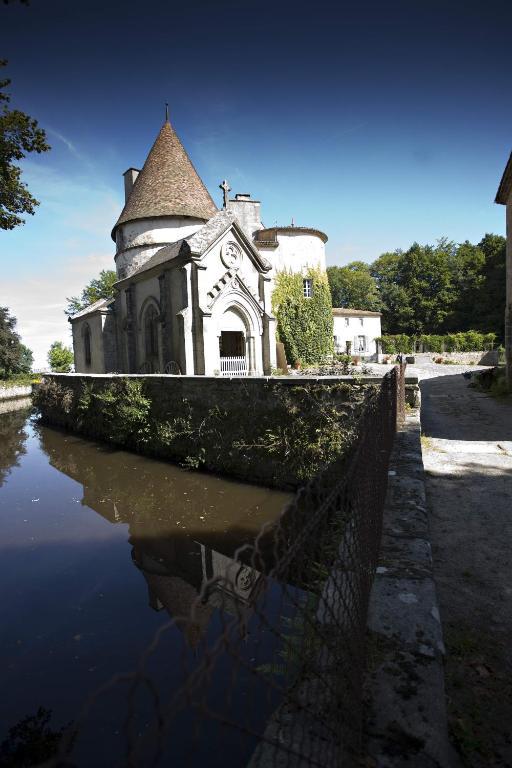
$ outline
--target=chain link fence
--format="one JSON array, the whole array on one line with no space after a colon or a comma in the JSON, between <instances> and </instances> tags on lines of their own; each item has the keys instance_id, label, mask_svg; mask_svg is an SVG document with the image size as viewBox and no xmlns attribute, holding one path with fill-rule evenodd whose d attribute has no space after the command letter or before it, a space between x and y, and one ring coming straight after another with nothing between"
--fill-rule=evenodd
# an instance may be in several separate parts
<instances>
[{"instance_id":1,"label":"chain link fence","mask_svg":"<svg viewBox=\"0 0 512 768\"><path fill-rule=\"evenodd\" d=\"M112 766L211 766L261 768L335 768L360 765L363 679L365 664L365 640L368 602L380 544L389 459L397 426L405 413L405 366L396 366L383 379L368 398L355 441L343 459L322 472L296 494L276 522L264 526L252 545L245 545L230 557L198 544L197 558L203 584L189 611L160 627L134 673L114 677L92 696L60 742L59 755L44 766L74 765L74 746L87 735L87 721L98 702L121 690L124 707L118 738L121 752ZM186 585L166 580L157 563L150 563L134 550L134 561L143 572L155 604L185 604ZM173 671L169 680L155 661L161 657L170 633L180 638L180 651L166 659Z\"/></svg>"}]
</instances>

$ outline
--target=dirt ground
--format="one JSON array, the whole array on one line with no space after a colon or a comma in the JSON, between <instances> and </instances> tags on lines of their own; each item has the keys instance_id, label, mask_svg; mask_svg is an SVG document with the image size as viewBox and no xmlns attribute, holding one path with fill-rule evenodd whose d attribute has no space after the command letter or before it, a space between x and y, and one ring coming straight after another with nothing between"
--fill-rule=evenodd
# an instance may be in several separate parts
<instances>
[{"instance_id":1,"label":"dirt ground","mask_svg":"<svg viewBox=\"0 0 512 768\"><path fill-rule=\"evenodd\" d=\"M512 398L500 402L467 386L469 382L460 375L440 376L422 380L422 443L433 552L434 568L446 646L446 687L450 733L461 759L461 765L475 768L512 767Z\"/></svg>"}]
</instances>

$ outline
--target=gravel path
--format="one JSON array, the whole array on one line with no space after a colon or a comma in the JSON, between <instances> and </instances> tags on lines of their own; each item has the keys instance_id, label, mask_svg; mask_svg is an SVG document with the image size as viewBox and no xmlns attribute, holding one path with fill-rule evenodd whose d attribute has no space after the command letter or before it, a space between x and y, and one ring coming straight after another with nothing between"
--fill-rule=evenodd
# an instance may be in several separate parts
<instances>
[{"instance_id":1,"label":"gravel path","mask_svg":"<svg viewBox=\"0 0 512 768\"><path fill-rule=\"evenodd\" d=\"M434 569L447 648L446 667L446 686L451 737L461 756L462 765L473 768L512 767L512 398L502 403L469 387L462 375L435 375L429 370L422 380L422 442L433 551ZM456 373L451 365L449 374Z\"/></svg>"}]
</instances>

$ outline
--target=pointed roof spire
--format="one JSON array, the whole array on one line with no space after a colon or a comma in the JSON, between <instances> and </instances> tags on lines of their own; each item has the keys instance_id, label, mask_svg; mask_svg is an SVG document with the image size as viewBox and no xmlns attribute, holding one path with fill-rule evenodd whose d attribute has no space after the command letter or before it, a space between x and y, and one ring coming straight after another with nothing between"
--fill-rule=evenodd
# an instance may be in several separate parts
<instances>
[{"instance_id":1,"label":"pointed roof spire","mask_svg":"<svg viewBox=\"0 0 512 768\"><path fill-rule=\"evenodd\" d=\"M192 217L207 220L217 212L215 204L199 176L178 137L168 120L166 119L147 158L143 167L135 182L120 216L113 229L112 236L115 240L115 230L121 223L139 219L166 216L175 216Z\"/></svg>"}]
</instances>

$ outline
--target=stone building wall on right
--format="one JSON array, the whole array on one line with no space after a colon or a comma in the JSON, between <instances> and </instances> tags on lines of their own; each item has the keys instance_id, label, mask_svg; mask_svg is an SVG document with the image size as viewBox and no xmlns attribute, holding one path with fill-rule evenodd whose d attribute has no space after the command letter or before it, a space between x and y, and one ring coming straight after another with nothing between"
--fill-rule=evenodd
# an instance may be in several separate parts
<instances>
[{"instance_id":1,"label":"stone building wall on right","mask_svg":"<svg viewBox=\"0 0 512 768\"><path fill-rule=\"evenodd\" d=\"M506 273L506 301L505 316L504 320L505 324L505 350L506 370L507 380L509 391L512 391L512 152L511 154L502 177L495 200L495 202L506 206L506 234L507 240Z\"/></svg>"}]
</instances>

